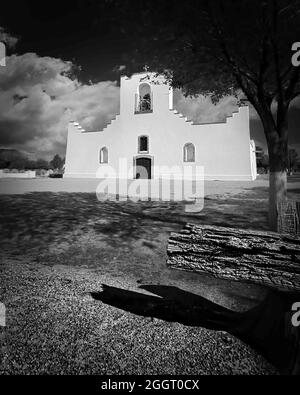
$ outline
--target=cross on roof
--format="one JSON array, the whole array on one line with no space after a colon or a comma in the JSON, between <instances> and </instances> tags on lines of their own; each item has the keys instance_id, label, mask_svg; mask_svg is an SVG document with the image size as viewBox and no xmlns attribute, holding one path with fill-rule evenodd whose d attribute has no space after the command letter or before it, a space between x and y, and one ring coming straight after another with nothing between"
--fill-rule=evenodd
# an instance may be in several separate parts
<instances>
[{"instance_id":1,"label":"cross on roof","mask_svg":"<svg viewBox=\"0 0 300 395\"><path fill-rule=\"evenodd\" d=\"M146 73L149 69L149 66L147 65L146 64L143 68L145 72L146 70Z\"/></svg>"}]
</instances>

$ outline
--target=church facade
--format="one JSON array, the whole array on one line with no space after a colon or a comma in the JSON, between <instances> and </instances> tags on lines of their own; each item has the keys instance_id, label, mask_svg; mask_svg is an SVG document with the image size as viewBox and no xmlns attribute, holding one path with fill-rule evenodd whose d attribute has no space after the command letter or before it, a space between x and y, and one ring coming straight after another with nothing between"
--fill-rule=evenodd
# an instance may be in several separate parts
<instances>
[{"instance_id":1,"label":"church facade","mask_svg":"<svg viewBox=\"0 0 300 395\"><path fill-rule=\"evenodd\" d=\"M120 114L108 125L101 131L86 131L76 122L70 122L68 128L65 170L64 177L83 178L94 178L98 177L138 179L154 179L172 177L184 177L186 167L190 168L203 167L205 180L255 180L256 174L255 143L250 139L249 116L249 110L247 106L240 107L238 111L221 123L201 124L195 124L173 108L173 91L165 82L163 77L157 77L152 73L136 73L130 78L121 76L120 93Z\"/></svg>"}]
</instances>

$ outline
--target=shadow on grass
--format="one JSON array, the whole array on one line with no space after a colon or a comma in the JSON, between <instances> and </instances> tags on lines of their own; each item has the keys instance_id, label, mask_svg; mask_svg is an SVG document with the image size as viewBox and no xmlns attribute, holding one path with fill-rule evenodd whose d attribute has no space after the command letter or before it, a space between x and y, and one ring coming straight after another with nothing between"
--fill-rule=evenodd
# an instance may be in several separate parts
<instances>
[{"instance_id":1,"label":"shadow on grass","mask_svg":"<svg viewBox=\"0 0 300 395\"><path fill-rule=\"evenodd\" d=\"M267 201L255 201L261 194L256 194L254 199L248 199L247 195L243 194L233 197L217 197L205 198L203 211L196 213L186 213L184 202L172 202L152 201L130 202L98 201L94 193L66 193L37 192L21 195L0 195L1 208L0 217L0 241L3 245L7 244L10 250L14 250L16 254L26 252L34 248L47 249L50 243L62 242L72 246L80 237L92 232L111 247L118 248L136 241L142 238L146 243L151 241L160 234L167 234L172 231L178 231L188 222L193 222L197 224L205 224L256 229L267 229Z\"/></svg>"},{"instance_id":2,"label":"shadow on grass","mask_svg":"<svg viewBox=\"0 0 300 395\"><path fill-rule=\"evenodd\" d=\"M293 294L285 294L278 292L270 292L262 303L245 313L234 312L208 300L201 296L185 291L173 286L153 285L143 285L139 288L158 296L147 295L143 293L135 292L109 286L104 284L101 292L91 292L93 299L137 315L155 318L170 322L177 322L189 326L203 327L208 329L225 331L237 337L261 354L282 372L289 373L294 365L295 354L297 350L296 344L299 340L299 330L294 330L292 334L287 333L287 325L286 318L289 317L291 305L300 296Z\"/></svg>"}]
</instances>

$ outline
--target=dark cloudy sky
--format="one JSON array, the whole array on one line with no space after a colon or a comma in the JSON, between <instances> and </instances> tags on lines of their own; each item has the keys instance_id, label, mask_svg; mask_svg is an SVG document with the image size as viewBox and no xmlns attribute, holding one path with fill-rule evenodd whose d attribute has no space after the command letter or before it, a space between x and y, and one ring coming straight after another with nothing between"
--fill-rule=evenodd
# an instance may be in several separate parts
<instances>
[{"instance_id":1,"label":"dark cloudy sky","mask_svg":"<svg viewBox=\"0 0 300 395\"><path fill-rule=\"evenodd\" d=\"M99 130L119 111L119 76L118 69L123 66L130 55L132 45L130 40L125 40L111 22L113 10L102 12L98 2L86 0L60 1L54 0L50 2L17 0L10 0L1 6L0 21L0 41L5 41L9 50L5 67L0 67L0 147L15 148L33 153L37 157L51 158L55 153L65 156L67 123L70 118L76 119L87 129ZM175 101L177 109L194 120L200 122L212 122L222 120L237 108L234 98L226 97L215 107L208 98L186 99L177 91ZM300 150L300 104L294 103L290 112L290 121L291 131L290 144ZM251 109L251 134L260 145L265 144L260 122L255 112ZM71 73L75 65L76 75Z\"/></svg>"}]
</instances>

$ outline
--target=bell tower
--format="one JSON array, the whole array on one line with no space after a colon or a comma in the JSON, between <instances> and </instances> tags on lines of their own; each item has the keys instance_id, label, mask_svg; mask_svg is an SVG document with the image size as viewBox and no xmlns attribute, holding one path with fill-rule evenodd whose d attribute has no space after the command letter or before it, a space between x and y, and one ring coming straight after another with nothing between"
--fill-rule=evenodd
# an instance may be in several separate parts
<instances>
[{"instance_id":1,"label":"bell tower","mask_svg":"<svg viewBox=\"0 0 300 395\"><path fill-rule=\"evenodd\" d=\"M148 114L157 114L173 109L173 90L166 82L164 76L156 76L156 73L143 72L141 73L133 74L130 78L125 76L121 77L120 102L120 114L125 117L130 116L140 116Z\"/></svg>"}]
</instances>

